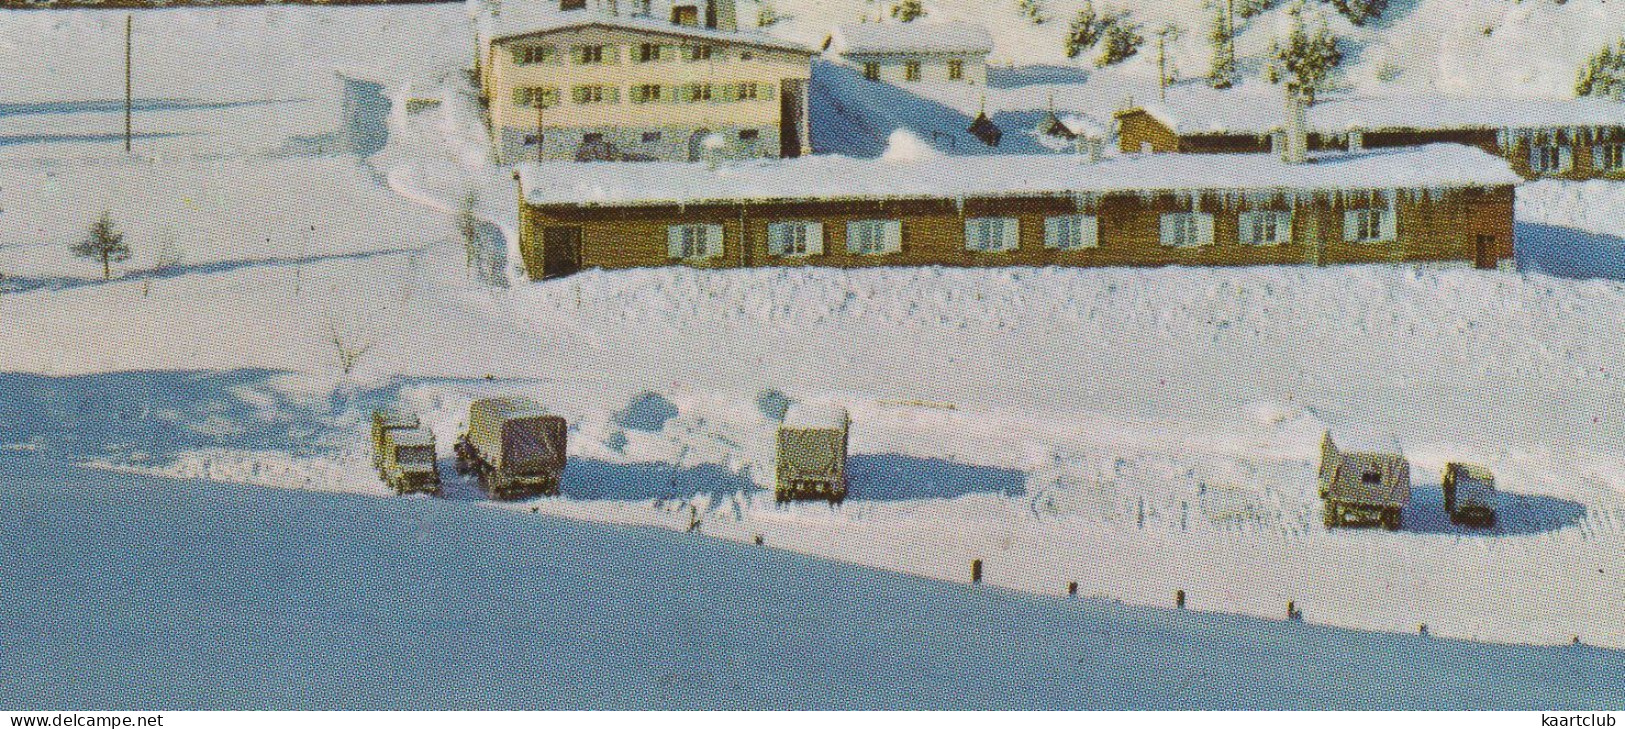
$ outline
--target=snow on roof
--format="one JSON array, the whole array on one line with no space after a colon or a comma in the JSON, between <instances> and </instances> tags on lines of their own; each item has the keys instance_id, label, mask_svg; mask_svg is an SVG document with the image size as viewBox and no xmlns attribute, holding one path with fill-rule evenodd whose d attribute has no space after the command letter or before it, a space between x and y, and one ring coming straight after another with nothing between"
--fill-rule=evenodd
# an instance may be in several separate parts
<instances>
[{"instance_id":1,"label":"snow on roof","mask_svg":"<svg viewBox=\"0 0 1625 729\"><path fill-rule=\"evenodd\" d=\"M413 429L402 429L392 431L389 436L395 445L402 446L427 446L436 444L433 434L426 429L415 428Z\"/></svg>"},{"instance_id":2,"label":"snow on roof","mask_svg":"<svg viewBox=\"0 0 1625 729\"><path fill-rule=\"evenodd\" d=\"M982 155L894 161L825 156L719 164L670 162L620 163L530 162L516 169L526 200L533 205L646 205L757 200L952 198L1151 191L1375 190L1514 185L1522 181L1505 160L1470 146L1437 144L1419 147L1315 155L1309 164L1290 165L1269 154L1195 155L1126 155L1089 164L1072 155Z\"/></svg>"},{"instance_id":3,"label":"snow on roof","mask_svg":"<svg viewBox=\"0 0 1625 729\"><path fill-rule=\"evenodd\" d=\"M784 50L813 55L814 51L800 44L784 40L757 30L732 31L702 27L681 25L650 17L620 15L594 9L560 11L556 4L544 4L533 1L525 2L493 3L483 0L475 0L470 5L487 9L483 13L474 11L479 21L481 42L488 44L515 38L589 26L598 26L645 33L657 33ZM492 8L500 9L494 14L488 11Z\"/></svg>"},{"instance_id":4,"label":"snow on roof","mask_svg":"<svg viewBox=\"0 0 1625 729\"><path fill-rule=\"evenodd\" d=\"M1349 130L1420 129L1522 129L1625 125L1625 104L1595 99L1451 97L1414 95L1385 97L1334 97L1321 100L1307 110L1310 130L1340 134ZM1274 94L1191 91L1172 96L1167 100L1138 106L1179 134L1266 134L1281 128L1285 116L1284 101Z\"/></svg>"},{"instance_id":5,"label":"snow on roof","mask_svg":"<svg viewBox=\"0 0 1625 729\"><path fill-rule=\"evenodd\" d=\"M849 422L848 412L840 406L796 403L787 409L783 422L784 427L795 429L845 429Z\"/></svg>"},{"instance_id":6,"label":"snow on roof","mask_svg":"<svg viewBox=\"0 0 1625 729\"><path fill-rule=\"evenodd\" d=\"M828 48L838 54L968 53L973 54L987 54L993 50L993 38L984 26L962 23L935 23L910 22L906 23L872 23L840 25L830 34Z\"/></svg>"}]
</instances>

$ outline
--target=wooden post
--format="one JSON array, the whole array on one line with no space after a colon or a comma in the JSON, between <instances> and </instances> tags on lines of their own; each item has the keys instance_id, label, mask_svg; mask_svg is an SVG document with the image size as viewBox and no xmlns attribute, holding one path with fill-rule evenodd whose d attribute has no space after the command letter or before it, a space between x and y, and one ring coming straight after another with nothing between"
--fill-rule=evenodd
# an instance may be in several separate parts
<instances>
[{"instance_id":1,"label":"wooden post","mask_svg":"<svg viewBox=\"0 0 1625 729\"><path fill-rule=\"evenodd\" d=\"M1296 610L1295 601L1289 600L1287 604L1287 620L1300 620L1300 613Z\"/></svg>"},{"instance_id":2,"label":"wooden post","mask_svg":"<svg viewBox=\"0 0 1625 729\"><path fill-rule=\"evenodd\" d=\"M971 565L971 580L972 584L981 584L983 573L983 561L980 559L974 559Z\"/></svg>"},{"instance_id":3,"label":"wooden post","mask_svg":"<svg viewBox=\"0 0 1625 729\"><path fill-rule=\"evenodd\" d=\"M765 541L764 536L759 534L754 536L754 544L757 546L763 546Z\"/></svg>"},{"instance_id":4,"label":"wooden post","mask_svg":"<svg viewBox=\"0 0 1625 729\"><path fill-rule=\"evenodd\" d=\"M1182 589L1178 589L1175 594L1176 608L1180 609L1184 609L1186 605L1186 592Z\"/></svg>"},{"instance_id":5,"label":"wooden post","mask_svg":"<svg viewBox=\"0 0 1625 729\"><path fill-rule=\"evenodd\" d=\"M127 153L132 151L133 72L132 68L133 54L133 14L126 15L125 78L124 148Z\"/></svg>"},{"instance_id":6,"label":"wooden post","mask_svg":"<svg viewBox=\"0 0 1625 729\"><path fill-rule=\"evenodd\" d=\"M1078 583L1075 581L1073 581L1068 583L1068 589L1067 587L1069 597L1076 597L1078 590Z\"/></svg>"}]
</instances>

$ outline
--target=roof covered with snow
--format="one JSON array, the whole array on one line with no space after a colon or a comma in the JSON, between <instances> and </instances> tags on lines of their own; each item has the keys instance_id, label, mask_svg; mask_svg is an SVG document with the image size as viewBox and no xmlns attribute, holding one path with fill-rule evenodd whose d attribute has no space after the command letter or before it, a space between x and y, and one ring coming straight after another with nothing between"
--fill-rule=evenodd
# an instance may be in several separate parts
<instances>
[{"instance_id":1,"label":"roof covered with snow","mask_svg":"<svg viewBox=\"0 0 1625 729\"><path fill-rule=\"evenodd\" d=\"M849 422L848 412L839 406L801 403L794 403L787 409L783 422L784 427L795 429L845 429Z\"/></svg>"},{"instance_id":2,"label":"roof covered with snow","mask_svg":"<svg viewBox=\"0 0 1625 729\"><path fill-rule=\"evenodd\" d=\"M525 197L532 205L651 205L681 203L829 199L901 199L1056 195L1145 191L1371 190L1513 185L1522 182L1505 160L1470 146L1439 144L1421 147L1316 155L1309 164L1289 165L1272 155L1129 155L1091 163L1072 155L990 155L878 161L826 156L720 164L665 162L635 163L528 162L517 167Z\"/></svg>"},{"instance_id":3,"label":"roof covered with snow","mask_svg":"<svg viewBox=\"0 0 1625 729\"><path fill-rule=\"evenodd\" d=\"M1625 125L1625 104L1596 99L1448 97L1447 96L1337 97L1323 99L1307 110L1310 129L1326 133L1342 133L1349 130L1470 129L1520 129L1613 126ZM1158 102L1138 106L1179 134L1267 134L1282 127L1285 114L1284 99L1272 94L1188 91Z\"/></svg>"},{"instance_id":4,"label":"roof covered with snow","mask_svg":"<svg viewBox=\"0 0 1625 729\"><path fill-rule=\"evenodd\" d=\"M828 39L828 49L838 54L904 54L925 53L948 54L987 54L993 50L993 39L988 29L983 26L965 23L939 23L909 22L905 23L871 23L840 25L835 28Z\"/></svg>"},{"instance_id":5,"label":"roof covered with snow","mask_svg":"<svg viewBox=\"0 0 1625 729\"><path fill-rule=\"evenodd\" d=\"M491 3L486 0L474 0L471 5L479 26L479 33L483 43L493 43L511 39L592 26L639 32L679 36L798 52L812 55L813 51L805 46L756 30L733 31L677 24L653 17L622 15L594 9L562 11L554 4L539 3L534 0L523 2Z\"/></svg>"}]
</instances>

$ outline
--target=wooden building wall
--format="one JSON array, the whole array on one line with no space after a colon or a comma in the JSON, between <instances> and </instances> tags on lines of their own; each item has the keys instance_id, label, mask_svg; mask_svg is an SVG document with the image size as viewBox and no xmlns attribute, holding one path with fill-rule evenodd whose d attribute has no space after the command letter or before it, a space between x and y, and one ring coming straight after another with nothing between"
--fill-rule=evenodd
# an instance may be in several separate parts
<instances>
[{"instance_id":1,"label":"wooden building wall","mask_svg":"<svg viewBox=\"0 0 1625 729\"><path fill-rule=\"evenodd\" d=\"M1249 207L1215 194L1203 195L1199 210L1214 214L1214 244L1197 248L1174 248L1160 244L1161 214L1190 211L1190 196L1167 194L1146 198L1136 193L1112 194L1084 204L1069 196L954 200L799 202L643 207L528 206L520 240L528 269L538 278L544 269L543 230L549 227L580 230L581 267L613 269L674 265L716 268L751 266L1113 266L1317 264L1476 260L1479 236L1490 236L1491 264L1513 256L1513 188L1447 190L1441 199L1396 197L1398 239L1392 243L1352 244L1343 242L1344 209L1387 206L1381 196L1345 201L1327 193L1296 201L1291 242L1269 247L1241 244L1239 214ZM723 255L703 261L682 261L668 258L667 225L704 223L724 226ZM768 255L767 224L780 221L819 221L824 225L824 255L799 257ZM1066 251L1045 248L1045 217L1072 213L1095 214L1099 222L1099 247ZM901 220L902 250L891 254L849 254L846 222L866 219ZM1018 248L1004 253L965 250L965 219L983 217L1016 217L1020 222ZM1289 209L1284 197L1260 209Z\"/></svg>"}]
</instances>

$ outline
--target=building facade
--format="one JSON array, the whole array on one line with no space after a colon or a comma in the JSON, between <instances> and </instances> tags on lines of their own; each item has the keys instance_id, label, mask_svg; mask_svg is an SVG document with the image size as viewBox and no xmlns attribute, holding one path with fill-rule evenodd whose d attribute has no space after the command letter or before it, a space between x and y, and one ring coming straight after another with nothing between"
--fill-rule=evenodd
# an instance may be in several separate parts
<instances>
[{"instance_id":1,"label":"building facade","mask_svg":"<svg viewBox=\"0 0 1625 729\"><path fill-rule=\"evenodd\" d=\"M985 86L987 82L987 58L993 48L993 39L985 27L956 23L929 23L916 21L908 23L882 23L843 25L836 28L824 43L824 51L843 63L859 70L868 80L885 82L901 86L920 82L952 83Z\"/></svg>"},{"instance_id":2,"label":"building facade","mask_svg":"<svg viewBox=\"0 0 1625 729\"><path fill-rule=\"evenodd\" d=\"M507 6L496 8L481 46L478 72L498 158L506 163L535 159L563 160L696 161L800 156L809 150L808 84L812 51L762 34L688 24L694 16L731 22L731 13L685 13L671 21L644 15L619 15L600 8L522 12ZM679 5L673 10L718 6L716 1L707 6Z\"/></svg>"},{"instance_id":3,"label":"building facade","mask_svg":"<svg viewBox=\"0 0 1625 729\"><path fill-rule=\"evenodd\" d=\"M1321 178L1322 172L1251 175L1261 183L1247 188L1222 179L1224 168L1202 174L1197 166L1160 164L1171 157L1110 160L1091 165L1063 157L957 157L947 164L806 160L778 162L789 170L734 171L726 184L704 185L711 172L703 165L660 171L660 175L689 176L695 195L648 194L652 177L597 179L595 170L565 187L551 184L565 173L539 165L521 168L521 250L533 278L551 278L586 268L611 269L674 265L716 268L763 266L1129 266L1310 264L1435 262L1495 268L1513 257L1513 186L1518 180L1505 164L1475 149L1432 147L1380 165L1351 165L1347 182ZM813 176L868 180L860 194L813 185L798 194L777 192L785 178ZM1436 156L1453 178L1419 178L1402 166L1424 164ZM1287 167L1267 155L1250 155L1238 175ZM913 180L888 193L874 191L875 180ZM1010 169L1027 170L1025 184L1009 189ZM1189 181L1176 187L1147 184L1158 179ZM798 163L815 163L798 176Z\"/></svg>"},{"instance_id":4,"label":"building facade","mask_svg":"<svg viewBox=\"0 0 1625 729\"><path fill-rule=\"evenodd\" d=\"M1308 145L1313 152L1410 147L1440 143L1471 145L1505 158L1523 179L1625 179L1625 106L1595 100L1449 100L1333 98L1308 108ZM1213 93L1193 94L1174 103L1135 106L1117 113L1120 148L1125 153L1235 154L1272 152L1281 138L1281 117L1270 113L1277 105L1266 99L1250 104Z\"/></svg>"}]
</instances>

